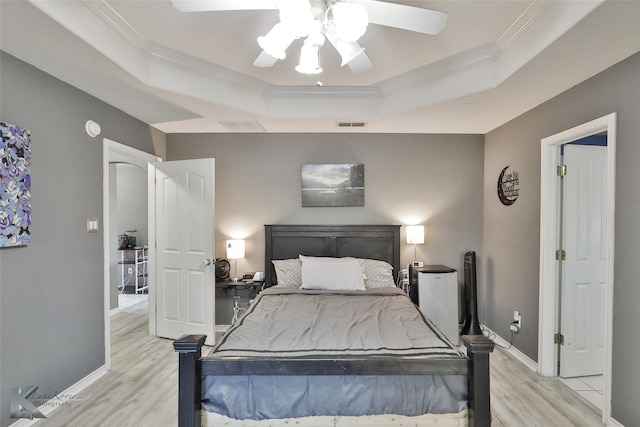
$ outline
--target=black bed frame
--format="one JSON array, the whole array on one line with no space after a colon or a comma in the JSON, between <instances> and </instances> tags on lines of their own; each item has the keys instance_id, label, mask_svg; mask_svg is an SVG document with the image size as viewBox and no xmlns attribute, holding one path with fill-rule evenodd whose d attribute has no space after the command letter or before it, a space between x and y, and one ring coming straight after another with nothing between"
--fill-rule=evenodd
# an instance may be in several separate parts
<instances>
[{"instance_id":1,"label":"black bed frame","mask_svg":"<svg viewBox=\"0 0 640 427\"><path fill-rule=\"evenodd\" d=\"M419 357L395 357L337 356L296 358L222 357L202 357L201 353L206 335L186 335L174 341L174 350L179 353L179 427L201 426L201 378L210 375L466 375L468 379L469 427L487 427L491 425L489 374L489 353L493 351L494 344L483 335L463 336L462 340L467 350L467 358L423 359ZM394 275L400 270L400 226L394 225L265 225L265 283L269 285L277 283L271 260L295 258L300 254L311 256L349 256L387 261L394 267Z\"/></svg>"}]
</instances>

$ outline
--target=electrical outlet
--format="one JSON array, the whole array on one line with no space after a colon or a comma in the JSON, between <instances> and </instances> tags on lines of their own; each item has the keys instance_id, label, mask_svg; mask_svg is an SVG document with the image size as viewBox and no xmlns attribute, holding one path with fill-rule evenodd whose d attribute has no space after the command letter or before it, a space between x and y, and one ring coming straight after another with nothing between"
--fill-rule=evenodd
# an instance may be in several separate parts
<instances>
[{"instance_id":1,"label":"electrical outlet","mask_svg":"<svg viewBox=\"0 0 640 427\"><path fill-rule=\"evenodd\" d=\"M129 275L133 273L133 267L129 267L128 269L128 273Z\"/></svg>"},{"instance_id":2,"label":"electrical outlet","mask_svg":"<svg viewBox=\"0 0 640 427\"><path fill-rule=\"evenodd\" d=\"M522 328L522 317L518 310L514 311L514 322L518 328Z\"/></svg>"},{"instance_id":3,"label":"electrical outlet","mask_svg":"<svg viewBox=\"0 0 640 427\"><path fill-rule=\"evenodd\" d=\"M522 320L521 315L518 310L514 311L513 320L510 325L510 330L514 332L518 333L520 329L522 326Z\"/></svg>"}]
</instances>

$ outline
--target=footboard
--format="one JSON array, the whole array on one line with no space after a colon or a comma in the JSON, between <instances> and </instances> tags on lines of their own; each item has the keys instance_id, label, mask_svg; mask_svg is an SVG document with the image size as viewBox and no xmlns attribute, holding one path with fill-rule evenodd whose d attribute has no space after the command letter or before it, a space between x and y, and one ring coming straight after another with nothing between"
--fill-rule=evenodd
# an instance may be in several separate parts
<instances>
[{"instance_id":1,"label":"footboard","mask_svg":"<svg viewBox=\"0 0 640 427\"><path fill-rule=\"evenodd\" d=\"M484 336L462 336L463 342L467 349L468 359L431 359L427 361L416 358L403 357L375 358L350 357L342 358L307 358L303 359L287 358L201 358L201 349L205 340L205 335L185 335L174 342L174 350L179 353L179 427L199 427L201 423L201 381L203 376L220 374L229 375L383 375L416 375L421 374L468 375L468 389L469 427L487 427L491 425L489 374L489 353L494 349L494 344Z\"/></svg>"},{"instance_id":2,"label":"footboard","mask_svg":"<svg viewBox=\"0 0 640 427\"><path fill-rule=\"evenodd\" d=\"M178 424L180 427L187 426L200 427L201 423L201 365L200 360L202 348L206 339L206 335L186 335L174 341L174 350L179 353L179 377L178 386L179 390L178 399Z\"/></svg>"},{"instance_id":3,"label":"footboard","mask_svg":"<svg viewBox=\"0 0 640 427\"><path fill-rule=\"evenodd\" d=\"M494 343L483 335L475 335L471 336L463 335L462 340L467 350L467 355L469 359L470 369L468 376L468 397L469 419L469 427L489 427L491 423L490 396L490 377L489 354L494 348Z\"/></svg>"}]
</instances>

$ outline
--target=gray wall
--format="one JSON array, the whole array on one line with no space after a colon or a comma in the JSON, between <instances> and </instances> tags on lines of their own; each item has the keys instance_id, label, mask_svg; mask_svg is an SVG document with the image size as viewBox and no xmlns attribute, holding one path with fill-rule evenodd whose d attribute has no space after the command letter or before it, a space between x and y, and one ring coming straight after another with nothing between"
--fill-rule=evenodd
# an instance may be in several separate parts
<instances>
[{"instance_id":1,"label":"gray wall","mask_svg":"<svg viewBox=\"0 0 640 427\"><path fill-rule=\"evenodd\" d=\"M224 241L230 238L246 238L246 258L238 260L238 272L264 270L264 224L278 223L307 224L424 224L426 231L425 244L417 246L417 258L429 264L444 264L459 269L462 265L462 254L469 249L481 252L482 230L483 136L474 135L397 135L323 134L172 134L167 136L167 160L216 157L216 252L218 257L225 257ZM301 207L300 173L302 165L310 163L363 163L365 167L365 207L321 208ZM408 245L402 228L401 263L406 264L414 259L414 248ZM222 314L229 303L218 293L216 311ZM228 323L228 319L217 318L217 323Z\"/></svg>"},{"instance_id":2,"label":"gray wall","mask_svg":"<svg viewBox=\"0 0 640 427\"><path fill-rule=\"evenodd\" d=\"M0 120L30 129L32 144L32 244L26 247L0 249L0 426L10 425L9 412L11 389L37 383L40 391L62 391L104 364L103 233L86 233L86 217L102 217L102 137L128 144L147 152L153 152L154 140L161 145L164 136L120 111L2 52L0 58ZM102 127L102 136L90 139L83 128L87 119L96 120Z\"/></svg>"},{"instance_id":3,"label":"gray wall","mask_svg":"<svg viewBox=\"0 0 640 427\"><path fill-rule=\"evenodd\" d=\"M640 197L638 160L640 156L640 53L631 57L488 134L485 139L484 254L481 297L485 323L503 337L509 337L508 326L514 309L521 309L526 327L516 337L513 344L533 359L537 359L538 283L539 275L540 139L613 112L618 112L617 135L616 172L614 304L613 313L613 359L612 416L624 425L637 425L640 415L637 397L640 393L640 372L637 359L640 349L637 327L640 322L640 312L637 308L640 297L637 269L638 243L640 239ZM507 164L520 171L521 196L510 209L500 206L494 193L498 173Z\"/></svg>"},{"instance_id":4,"label":"gray wall","mask_svg":"<svg viewBox=\"0 0 640 427\"><path fill-rule=\"evenodd\" d=\"M138 230L133 234L136 238L136 245L140 246L148 244L148 184L147 180L148 171L132 164L120 163L117 166L117 228L118 234L122 234L128 230Z\"/></svg>"}]
</instances>

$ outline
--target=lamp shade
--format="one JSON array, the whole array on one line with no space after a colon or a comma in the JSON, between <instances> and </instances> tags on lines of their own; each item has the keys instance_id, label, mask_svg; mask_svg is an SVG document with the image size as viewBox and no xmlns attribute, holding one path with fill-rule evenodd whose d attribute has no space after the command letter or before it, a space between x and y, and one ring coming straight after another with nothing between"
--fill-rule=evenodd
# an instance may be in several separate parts
<instances>
[{"instance_id":1,"label":"lamp shade","mask_svg":"<svg viewBox=\"0 0 640 427\"><path fill-rule=\"evenodd\" d=\"M226 240L226 251L228 259L237 259L245 257L245 240Z\"/></svg>"},{"instance_id":2,"label":"lamp shade","mask_svg":"<svg viewBox=\"0 0 640 427\"><path fill-rule=\"evenodd\" d=\"M407 244L424 244L424 226L420 225L415 225L411 226L407 226L406 234L407 238Z\"/></svg>"}]
</instances>

